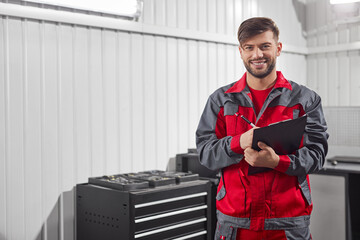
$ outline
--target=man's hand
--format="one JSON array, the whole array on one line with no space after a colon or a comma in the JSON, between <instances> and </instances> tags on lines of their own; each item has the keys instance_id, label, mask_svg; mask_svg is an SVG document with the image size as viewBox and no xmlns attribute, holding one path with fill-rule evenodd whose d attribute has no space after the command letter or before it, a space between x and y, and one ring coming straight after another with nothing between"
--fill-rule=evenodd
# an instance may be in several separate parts
<instances>
[{"instance_id":1,"label":"man's hand","mask_svg":"<svg viewBox=\"0 0 360 240\"><path fill-rule=\"evenodd\" d=\"M258 145L261 150L259 152L255 150L250 147L246 148L244 152L245 160L247 162L252 166L255 167L263 167L274 168L278 165L279 161L279 157L271 147L262 142L259 142Z\"/></svg>"},{"instance_id":2,"label":"man's hand","mask_svg":"<svg viewBox=\"0 0 360 240\"><path fill-rule=\"evenodd\" d=\"M256 127L252 128L246 132L241 135L240 140L240 147L245 150L247 148L251 148L253 137L253 133L254 129L258 128L259 127Z\"/></svg>"}]
</instances>

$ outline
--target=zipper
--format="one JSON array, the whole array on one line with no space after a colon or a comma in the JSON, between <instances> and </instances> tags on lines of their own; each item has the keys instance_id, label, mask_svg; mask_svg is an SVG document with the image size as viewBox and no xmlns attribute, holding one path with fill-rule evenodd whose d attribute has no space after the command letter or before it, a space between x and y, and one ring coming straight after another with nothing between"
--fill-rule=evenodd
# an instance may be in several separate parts
<instances>
[{"instance_id":1,"label":"zipper","mask_svg":"<svg viewBox=\"0 0 360 240\"><path fill-rule=\"evenodd\" d=\"M255 125L257 125L257 123L260 118L265 111L272 101L281 95L281 92L276 93L275 95L275 92L273 98L265 105L267 106L263 105L260 111L258 116L256 117L256 121ZM266 102L271 95L274 90L273 88L272 90L269 94L264 103L266 103Z\"/></svg>"},{"instance_id":2,"label":"zipper","mask_svg":"<svg viewBox=\"0 0 360 240\"><path fill-rule=\"evenodd\" d=\"M251 210L252 206L252 203L250 201L250 210L249 219L251 219L251 217L252 213L251 215L252 209Z\"/></svg>"},{"instance_id":3,"label":"zipper","mask_svg":"<svg viewBox=\"0 0 360 240\"><path fill-rule=\"evenodd\" d=\"M238 170L238 173L240 181L243 187L245 192L244 203L244 212L246 216L246 205L247 191L243 182L240 174L240 170Z\"/></svg>"},{"instance_id":4,"label":"zipper","mask_svg":"<svg viewBox=\"0 0 360 240\"><path fill-rule=\"evenodd\" d=\"M223 187L225 188L226 191L225 181L224 177L225 179L223 169L219 170L221 171L221 178L223 183Z\"/></svg>"},{"instance_id":5,"label":"zipper","mask_svg":"<svg viewBox=\"0 0 360 240\"><path fill-rule=\"evenodd\" d=\"M272 217L272 211L273 197L272 199L273 193L273 187L275 180L277 176L276 172L275 174L274 172L274 176L270 189L270 200L271 198L270 207L270 217Z\"/></svg>"}]
</instances>

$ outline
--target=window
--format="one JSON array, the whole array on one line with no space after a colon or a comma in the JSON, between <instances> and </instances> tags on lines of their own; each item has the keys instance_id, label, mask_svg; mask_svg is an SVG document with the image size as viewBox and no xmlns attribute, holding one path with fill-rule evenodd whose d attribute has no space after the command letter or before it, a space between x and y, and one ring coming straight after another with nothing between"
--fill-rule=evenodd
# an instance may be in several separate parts
<instances>
[{"instance_id":1,"label":"window","mask_svg":"<svg viewBox=\"0 0 360 240\"><path fill-rule=\"evenodd\" d=\"M142 9L142 0L23 0L21 1L29 4L27 5L36 4L43 4L49 6L53 6L66 8L79 10L92 12L96 13L100 13L123 17L127 18L136 19L140 17Z\"/></svg>"}]
</instances>

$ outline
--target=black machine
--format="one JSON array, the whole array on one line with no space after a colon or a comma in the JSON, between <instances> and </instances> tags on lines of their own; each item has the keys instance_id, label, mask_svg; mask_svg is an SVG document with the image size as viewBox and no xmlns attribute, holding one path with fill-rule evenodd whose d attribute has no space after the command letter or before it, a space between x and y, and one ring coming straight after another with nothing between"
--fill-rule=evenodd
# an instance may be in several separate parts
<instances>
[{"instance_id":1,"label":"black machine","mask_svg":"<svg viewBox=\"0 0 360 240\"><path fill-rule=\"evenodd\" d=\"M199 174L200 177L212 179L219 179L218 172L210 170L207 168L201 165L199 160L199 156L196 150L197 149L188 149L188 153L178 154L176 156L176 171L185 172L189 172Z\"/></svg>"},{"instance_id":2,"label":"black machine","mask_svg":"<svg viewBox=\"0 0 360 240\"><path fill-rule=\"evenodd\" d=\"M346 203L346 239L360 240L360 204L359 206L360 198L359 186L360 180L360 157L339 156L335 156L330 158L325 162L324 167L318 174L324 175L335 176L340 176L344 177L345 181L345 192L344 192Z\"/></svg>"},{"instance_id":3,"label":"black machine","mask_svg":"<svg viewBox=\"0 0 360 240\"><path fill-rule=\"evenodd\" d=\"M119 239L130 240L134 239L141 240L179 239L204 240L213 239L215 216L215 202L214 183L208 179L199 177L199 174L186 172L167 172L156 170L152 171L89 178L89 182L84 184L78 184L76 188L76 216L77 240L103 239L112 240Z\"/></svg>"}]
</instances>

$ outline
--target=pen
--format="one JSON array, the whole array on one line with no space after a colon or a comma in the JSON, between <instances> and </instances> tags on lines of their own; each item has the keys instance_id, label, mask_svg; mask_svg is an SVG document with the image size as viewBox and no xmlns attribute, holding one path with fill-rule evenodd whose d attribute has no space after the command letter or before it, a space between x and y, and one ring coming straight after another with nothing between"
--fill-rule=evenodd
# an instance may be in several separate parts
<instances>
[{"instance_id":1,"label":"pen","mask_svg":"<svg viewBox=\"0 0 360 240\"><path fill-rule=\"evenodd\" d=\"M253 127L254 127L256 126L245 117L242 115L241 116L242 120L243 119L249 124Z\"/></svg>"}]
</instances>

